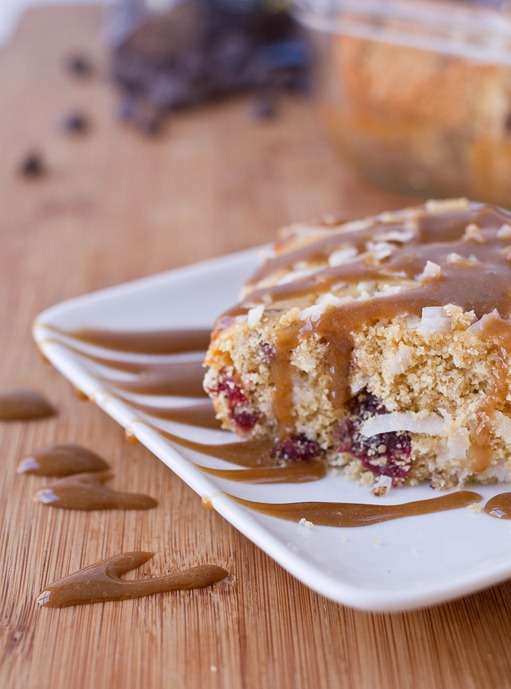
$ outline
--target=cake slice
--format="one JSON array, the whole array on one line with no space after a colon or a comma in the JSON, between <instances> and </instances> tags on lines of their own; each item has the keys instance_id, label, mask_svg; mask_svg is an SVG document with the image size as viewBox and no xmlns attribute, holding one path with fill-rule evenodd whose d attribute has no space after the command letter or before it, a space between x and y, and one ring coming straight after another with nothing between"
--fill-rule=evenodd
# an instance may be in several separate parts
<instances>
[{"instance_id":1,"label":"cake slice","mask_svg":"<svg viewBox=\"0 0 511 689\"><path fill-rule=\"evenodd\" d=\"M460 199L428 202L423 205L348 223L327 219L319 223L294 225L284 230L272 252L246 284L238 304L218 318L207 355L205 385L224 427L245 438L272 438L274 461L304 461L321 458L384 494L386 488L428 480L436 489L456 486L471 480L486 482L511 480L511 321L511 213L495 207Z\"/></svg>"}]
</instances>

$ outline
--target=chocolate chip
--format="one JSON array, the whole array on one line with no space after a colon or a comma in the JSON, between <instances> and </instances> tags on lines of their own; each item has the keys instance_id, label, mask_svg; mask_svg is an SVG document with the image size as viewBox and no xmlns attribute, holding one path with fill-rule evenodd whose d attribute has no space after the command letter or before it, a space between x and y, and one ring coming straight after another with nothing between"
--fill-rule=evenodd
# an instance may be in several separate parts
<instances>
[{"instance_id":1,"label":"chocolate chip","mask_svg":"<svg viewBox=\"0 0 511 689\"><path fill-rule=\"evenodd\" d=\"M69 114L64 118L62 125L64 130L70 133L83 133L88 130L90 126L90 122L87 116L83 113L77 111Z\"/></svg>"},{"instance_id":2,"label":"chocolate chip","mask_svg":"<svg viewBox=\"0 0 511 689\"><path fill-rule=\"evenodd\" d=\"M67 66L68 70L72 75L80 77L88 77L92 72L92 66L89 60L85 56L76 54L69 57L67 61Z\"/></svg>"},{"instance_id":3,"label":"chocolate chip","mask_svg":"<svg viewBox=\"0 0 511 689\"><path fill-rule=\"evenodd\" d=\"M310 57L309 48L297 25L286 10L264 9L262 3L240 3L236 0L188 0L160 14L142 18L133 15L129 31L121 30L112 55L112 76L121 93L120 118L132 122L148 133L159 131L163 120L172 111L198 107L204 103L240 93L253 92L258 95L253 107L253 115L258 119L268 119L275 114L275 96L284 92L304 92ZM150 103L158 114L149 117L139 114L148 108ZM265 98L268 91L273 98Z\"/></svg>"},{"instance_id":4,"label":"chocolate chip","mask_svg":"<svg viewBox=\"0 0 511 689\"><path fill-rule=\"evenodd\" d=\"M267 120L271 119L275 116L276 112L276 107L275 98L271 97L258 97L254 102L252 110L254 118L260 120Z\"/></svg>"},{"instance_id":5,"label":"chocolate chip","mask_svg":"<svg viewBox=\"0 0 511 689\"><path fill-rule=\"evenodd\" d=\"M29 152L22 161L19 166L19 173L24 176L31 177L36 177L44 175L47 170L40 152Z\"/></svg>"}]
</instances>

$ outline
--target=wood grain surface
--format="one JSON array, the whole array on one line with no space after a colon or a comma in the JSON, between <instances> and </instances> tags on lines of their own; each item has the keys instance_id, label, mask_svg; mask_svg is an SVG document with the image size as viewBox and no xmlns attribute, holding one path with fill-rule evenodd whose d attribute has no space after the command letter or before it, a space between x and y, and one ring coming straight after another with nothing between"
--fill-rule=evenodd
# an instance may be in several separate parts
<instances>
[{"instance_id":1,"label":"wood grain surface","mask_svg":"<svg viewBox=\"0 0 511 689\"><path fill-rule=\"evenodd\" d=\"M101 39L104 17L97 7L35 9L26 16L11 44L0 53L0 390L28 387L43 391L60 410L55 419L0 424L2 518L0 525L1 598L0 603L0 686L4 689L132 689L279 688L300 689L511 688L511 587L509 582L455 602L408 614L365 614L332 603L301 585L212 511L203 510L199 497L144 448L125 443L121 429L94 405L78 400L67 381L40 360L29 331L34 317L47 306L82 293L271 240L278 225L328 212L351 218L411 202L365 185L341 166L327 146L309 103L287 100L276 120L259 124L250 119L250 103L243 99L174 118L161 138L147 139L115 121L115 97L106 77L106 59ZM229 569L229 579L209 589L148 597L132 601L59 609L38 609L34 600L45 584L107 556L137 548L157 553L140 571L154 576L208 561ZM30 500L46 479L16 475L17 462L36 447L55 441L77 442L95 450L112 464L117 489L150 493L161 505L150 512L79 513L48 509ZM22 179L15 170L27 151L36 148L45 156L49 174L41 179ZM78 49L91 57L97 69L91 80L72 80L64 68L65 59ZM82 108L93 119L90 134L72 137L63 133L59 123L71 109Z\"/></svg>"}]
</instances>

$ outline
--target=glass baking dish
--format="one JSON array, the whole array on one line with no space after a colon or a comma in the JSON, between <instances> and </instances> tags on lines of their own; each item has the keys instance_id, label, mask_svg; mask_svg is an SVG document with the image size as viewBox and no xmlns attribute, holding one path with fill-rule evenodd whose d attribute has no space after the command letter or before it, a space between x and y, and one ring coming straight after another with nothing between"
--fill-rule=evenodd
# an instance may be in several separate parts
<instances>
[{"instance_id":1,"label":"glass baking dish","mask_svg":"<svg viewBox=\"0 0 511 689\"><path fill-rule=\"evenodd\" d=\"M511 207L511 24L510 3L493 1L391 0L296 0L295 11L298 19L308 28L316 54L316 93L320 113L336 149L363 175L386 187L436 197L463 196Z\"/></svg>"}]
</instances>

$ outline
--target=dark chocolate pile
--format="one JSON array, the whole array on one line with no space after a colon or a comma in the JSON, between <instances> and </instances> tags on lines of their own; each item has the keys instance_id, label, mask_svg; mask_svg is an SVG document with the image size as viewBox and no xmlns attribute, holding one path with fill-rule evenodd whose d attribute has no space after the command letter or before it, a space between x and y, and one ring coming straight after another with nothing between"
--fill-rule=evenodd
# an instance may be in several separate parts
<instances>
[{"instance_id":1,"label":"dark chocolate pile","mask_svg":"<svg viewBox=\"0 0 511 689\"><path fill-rule=\"evenodd\" d=\"M121 92L120 115L150 133L158 131L163 121L172 111L200 106L207 102L238 93L254 93L254 115L263 118L273 116L276 98L284 92L306 92L309 61L309 49L300 29L283 6L251 0L183 0L157 16L146 13L138 0L127 0L116 20L112 67L113 77Z\"/></svg>"}]
</instances>

